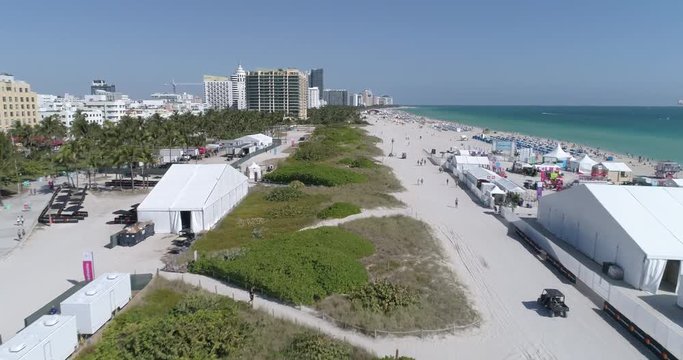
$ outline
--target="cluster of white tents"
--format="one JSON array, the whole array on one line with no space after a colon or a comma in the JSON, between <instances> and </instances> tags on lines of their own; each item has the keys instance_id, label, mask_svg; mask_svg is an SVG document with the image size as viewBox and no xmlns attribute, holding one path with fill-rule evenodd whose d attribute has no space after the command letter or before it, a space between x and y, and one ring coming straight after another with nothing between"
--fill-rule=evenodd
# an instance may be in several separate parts
<instances>
[{"instance_id":1,"label":"cluster of white tents","mask_svg":"<svg viewBox=\"0 0 683 360\"><path fill-rule=\"evenodd\" d=\"M571 160L568 166L568 170L582 174L590 174L593 166L598 163L592 159L586 154L579 160Z\"/></svg>"},{"instance_id":2,"label":"cluster of white tents","mask_svg":"<svg viewBox=\"0 0 683 360\"><path fill-rule=\"evenodd\" d=\"M567 170L583 174L590 174L593 166L598 163L592 159L586 154L580 159L577 159L562 149L561 145L558 143L556 148L552 151L544 155L543 156L544 165L560 164L558 166Z\"/></svg>"},{"instance_id":3,"label":"cluster of white tents","mask_svg":"<svg viewBox=\"0 0 683 360\"><path fill-rule=\"evenodd\" d=\"M248 178L230 165L218 164L199 165L189 164L176 164L171 166L163 177L150 193L138 207L137 212L139 221L154 221L156 232L165 233L177 233L184 229L189 229L196 233L211 228L246 196L248 191Z\"/></svg>"}]
</instances>

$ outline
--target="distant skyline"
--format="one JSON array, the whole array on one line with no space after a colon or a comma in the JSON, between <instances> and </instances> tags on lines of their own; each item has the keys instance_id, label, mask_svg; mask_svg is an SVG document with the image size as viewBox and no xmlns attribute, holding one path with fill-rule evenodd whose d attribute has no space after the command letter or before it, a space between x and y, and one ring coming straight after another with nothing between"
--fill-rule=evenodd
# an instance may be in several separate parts
<instances>
[{"instance_id":1,"label":"distant skyline","mask_svg":"<svg viewBox=\"0 0 683 360\"><path fill-rule=\"evenodd\" d=\"M339 4L308 0L291 2L255 0L249 2L148 0L104 2L77 0L65 2L27 0L2 3L0 72L7 72L30 83L37 93L85 95L93 79L104 79L116 85L118 91L141 99L154 92L171 91L169 81L200 83L204 74L230 75L240 62L246 69L292 67L301 69L324 68L324 87L357 91L368 88L376 95L389 94L400 104L529 105L675 105L683 96L683 20L683 0L647 2L628 0L575 1L519 0L460 1L352 0ZM202 87L178 87L178 91L202 95Z\"/></svg>"}]
</instances>

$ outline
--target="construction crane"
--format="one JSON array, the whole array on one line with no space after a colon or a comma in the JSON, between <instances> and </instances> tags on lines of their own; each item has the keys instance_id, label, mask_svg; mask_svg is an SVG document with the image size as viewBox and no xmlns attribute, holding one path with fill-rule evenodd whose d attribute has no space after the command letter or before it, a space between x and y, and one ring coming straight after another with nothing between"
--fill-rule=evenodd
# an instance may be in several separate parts
<instances>
[{"instance_id":1,"label":"construction crane","mask_svg":"<svg viewBox=\"0 0 683 360\"><path fill-rule=\"evenodd\" d=\"M165 86L172 86L173 94L177 94L176 89L177 91L177 86L202 86L205 84L201 83L177 83L173 80L172 79L170 83L162 84Z\"/></svg>"}]
</instances>

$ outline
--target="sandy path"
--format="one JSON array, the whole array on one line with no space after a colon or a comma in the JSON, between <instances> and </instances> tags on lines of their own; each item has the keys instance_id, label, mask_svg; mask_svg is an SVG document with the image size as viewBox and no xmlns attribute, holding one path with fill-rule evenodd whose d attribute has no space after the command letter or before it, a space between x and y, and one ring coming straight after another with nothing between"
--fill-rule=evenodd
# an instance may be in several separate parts
<instances>
[{"instance_id":1,"label":"sandy path","mask_svg":"<svg viewBox=\"0 0 683 360\"><path fill-rule=\"evenodd\" d=\"M409 216L413 213L409 209L399 208L378 208L376 209L369 209L371 210L362 209L361 213L349 216L339 219L334 219L322 220L315 224L301 229L304 230L316 228L326 226L336 226L340 224L360 219L371 217L383 217L387 216L402 215Z\"/></svg>"}]
</instances>

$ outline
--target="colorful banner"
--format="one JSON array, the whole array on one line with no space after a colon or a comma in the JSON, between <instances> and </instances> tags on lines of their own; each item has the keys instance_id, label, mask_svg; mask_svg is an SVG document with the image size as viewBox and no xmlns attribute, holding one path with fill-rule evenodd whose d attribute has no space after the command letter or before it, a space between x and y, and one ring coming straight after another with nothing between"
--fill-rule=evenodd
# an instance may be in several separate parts
<instances>
[{"instance_id":1,"label":"colorful banner","mask_svg":"<svg viewBox=\"0 0 683 360\"><path fill-rule=\"evenodd\" d=\"M91 282L94 278L94 257L93 252L84 252L83 255L83 261L82 263L84 279L87 282Z\"/></svg>"}]
</instances>

